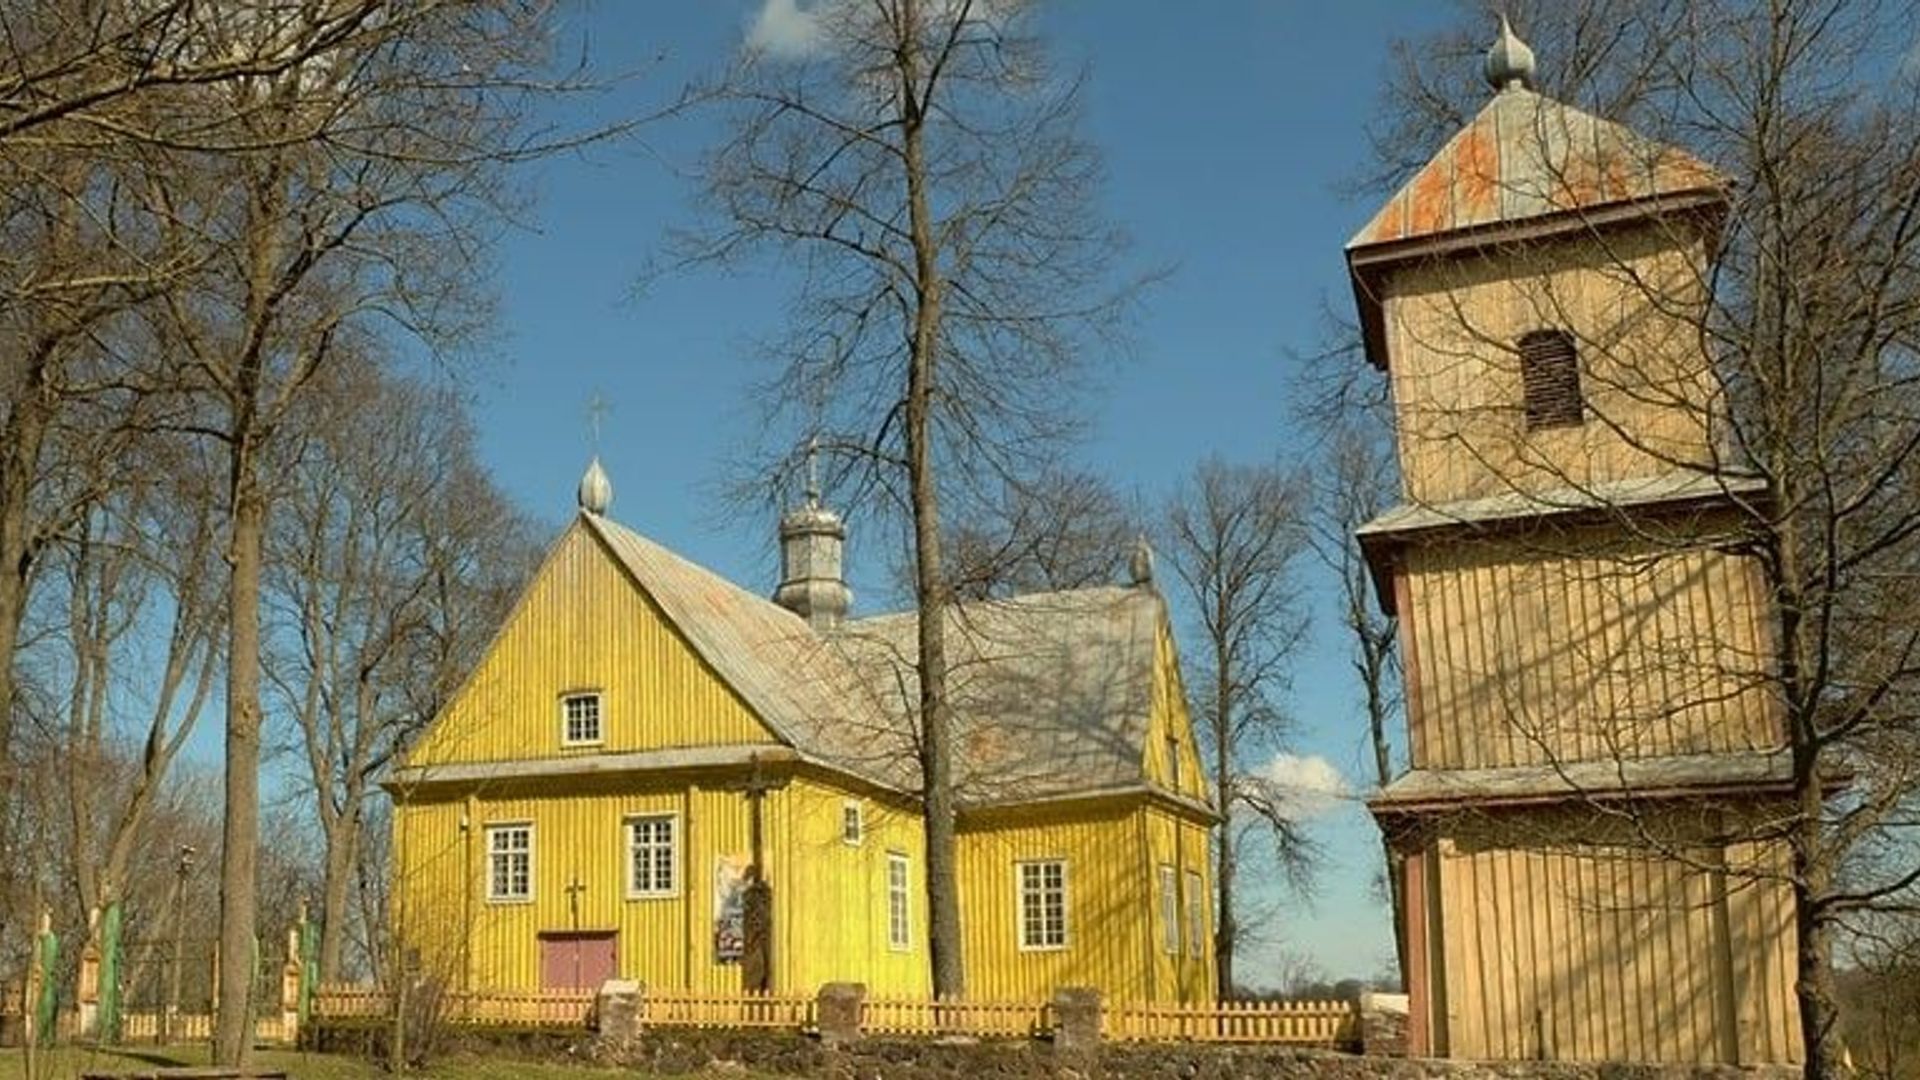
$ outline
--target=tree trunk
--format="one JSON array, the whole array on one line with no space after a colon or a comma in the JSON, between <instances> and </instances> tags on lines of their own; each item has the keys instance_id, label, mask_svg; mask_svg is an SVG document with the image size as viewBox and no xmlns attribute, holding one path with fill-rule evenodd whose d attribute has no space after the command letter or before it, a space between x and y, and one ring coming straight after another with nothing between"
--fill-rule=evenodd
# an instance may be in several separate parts
<instances>
[{"instance_id":1,"label":"tree trunk","mask_svg":"<svg viewBox=\"0 0 1920 1080\"><path fill-rule=\"evenodd\" d=\"M948 596L942 573L937 485L931 446L931 421L943 286L928 194L918 68L918 15L911 0L901 9L902 40L899 58L904 118L903 151L915 269L916 302L910 347L905 429L915 548L923 801L926 823L929 948L933 988L937 997L960 997L965 991L958 895L944 615Z\"/></svg>"},{"instance_id":2,"label":"tree trunk","mask_svg":"<svg viewBox=\"0 0 1920 1080\"><path fill-rule=\"evenodd\" d=\"M318 964L318 981L332 982L341 980L341 956L344 948L348 906L355 875L361 823L357 805L340 815L327 833L327 846L322 903Z\"/></svg>"},{"instance_id":3,"label":"tree trunk","mask_svg":"<svg viewBox=\"0 0 1920 1080\"><path fill-rule=\"evenodd\" d=\"M1368 642L1364 625L1357 628L1363 639L1362 647L1366 652L1364 673L1371 741L1375 761L1377 782L1382 789L1393 780L1391 749L1387 731L1387 707L1381 687L1387 671L1379 653L1390 647L1390 639L1371 639L1381 647L1378 653ZM1382 831L1382 848L1400 990L1410 991L1408 956L1410 944L1407 937L1407 924L1404 863L1395 852L1392 839Z\"/></svg>"},{"instance_id":4,"label":"tree trunk","mask_svg":"<svg viewBox=\"0 0 1920 1080\"><path fill-rule=\"evenodd\" d=\"M1235 874L1235 862L1232 831L1227 823L1222 824L1216 847L1216 868L1217 904L1215 935L1216 963L1216 995L1219 1000L1232 1000L1235 991L1234 976L1235 943L1238 929L1232 900Z\"/></svg>"},{"instance_id":5,"label":"tree trunk","mask_svg":"<svg viewBox=\"0 0 1920 1080\"><path fill-rule=\"evenodd\" d=\"M1231 656L1227 634L1230 623L1226 592L1222 590L1216 601L1212 624L1215 699L1211 721L1215 748L1215 780L1223 819L1218 844L1217 886L1219 891L1215 939L1218 996L1224 1001L1234 996L1234 964L1239 930L1233 904L1234 873L1234 836L1231 818L1233 802L1232 718L1233 692L1230 684Z\"/></svg>"},{"instance_id":6,"label":"tree trunk","mask_svg":"<svg viewBox=\"0 0 1920 1080\"><path fill-rule=\"evenodd\" d=\"M219 1008L214 1048L216 1063L229 1066L243 1065L252 1043L250 1026L257 895L258 777L261 744L259 622L262 545L266 513L246 424L237 422L232 446L229 620L225 794L220 903L220 942Z\"/></svg>"},{"instance_id":7,"label":"tree trunk","mask_svg":"<svg viewBox=\"0 0 1920 1080\"><path fill-rule=\"evenodd\" d=\"M49 355L42 354L29 368L26 385L11 406L0 452L0 807L12 807L13 770L12 743L15 685L15 661L33 555L29 522L29 495L53 412L53 401L47 384ZM6 833L11 814L0 813L0 851L10 851L10 839ZM4 872L11 878L11 867Z\"/></svg>"},{"instance_id":8,"label":"tree trunk","mask_svg":"<svg viewBox=\"0 0 1920 1080\"><path fill-rule=\"evenodd\" d=\"M1804 1076L1809 1080L1836 1080L1851 1073L1844 1068L1839 1050L1836 987L1831 961L1831 930L1815 899L1824 892L1828 874L1822 864L1822 853L1815 849L1808 850L1809 858L1803 855L1802 833L1808 832L1804 825L1796 827L1793 853L1797 942L1795 991L1799 1009L1801 1031L1806 1058Z\"/></svg>"}]
</instances>

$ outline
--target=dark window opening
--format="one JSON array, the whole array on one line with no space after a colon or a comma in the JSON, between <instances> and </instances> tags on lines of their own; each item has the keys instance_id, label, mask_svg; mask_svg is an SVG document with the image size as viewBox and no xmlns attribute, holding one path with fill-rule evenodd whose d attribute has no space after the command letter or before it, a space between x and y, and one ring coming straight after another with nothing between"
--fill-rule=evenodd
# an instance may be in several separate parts
<instances>
[{"instance_id":1,"label":"dark window opening","mask_svg":"<svg viewBox=\"0 0 1920 1080\"><path fill-rule=\"evenodd\" d=\"M1527 430L1578 425L1584 423L1584 406L1580 383L1578 356L1573 337L1564 330L1543 330L1526 333L1519 340L1525 414Z\"/></svg>"}]
</instances>

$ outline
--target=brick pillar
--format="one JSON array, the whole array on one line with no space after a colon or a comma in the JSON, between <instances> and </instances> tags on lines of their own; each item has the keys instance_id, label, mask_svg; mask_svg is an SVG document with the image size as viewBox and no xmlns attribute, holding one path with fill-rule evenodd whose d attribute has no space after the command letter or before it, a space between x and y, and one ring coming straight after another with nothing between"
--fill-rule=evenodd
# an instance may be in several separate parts
<instances>
[{"instance_id":1,"label":"brick pillar","mask_svg":"<svg viewBox=\"0 0 1920 1080\"><path fill-rule=\"evenodd\" d=\"M1084 987L1063 987L1056 990L1052 1003L1054 1022L1053 1042L1056 1050L1084 1051L1097 1049L1101 1041L1102 1013L1101 995L1097 989Z\"/></svg>"},{"instance_id":2,"label":"brick pillar","mask_svg":"<svg viewBox=\"0 0 1920 1080\"><path fill-rule=\"evenodd\" d=\"M303 978L301 951L302 928L305 922L305 906L303 901L298 921L288 930L285 956L283 961L279 995L282 1038L289 1044L299 1045L300 1001Z\"/></svg>"},{"instance_id":3,"label":"brick pillar","mask_svg":"<svg viewBox=\"0 0 1920 1080\"><path fill-rule=\"evenodd\" d=\"M862 1036L863 1011L866 988L863 983L833 982L822 985L818 993L816 1003L816 1019L821 1041L825 1046L834 1047L858 1041Z\"/></svg>"},{"instance_id":4,"label":"brick pillar","mask_svg":"<svg viewBox=\"0 0 1920 1080\"><path fill-rule=\"evenodd\" d=\"M98 1034L96 1030L98 1017L100 990L99 983L101 956L97 938L100 913L98 907L89 910L87 940L79 959L76 999L77 1020L75 1034L82 1037Z\"/></svg>"}]
</instances>

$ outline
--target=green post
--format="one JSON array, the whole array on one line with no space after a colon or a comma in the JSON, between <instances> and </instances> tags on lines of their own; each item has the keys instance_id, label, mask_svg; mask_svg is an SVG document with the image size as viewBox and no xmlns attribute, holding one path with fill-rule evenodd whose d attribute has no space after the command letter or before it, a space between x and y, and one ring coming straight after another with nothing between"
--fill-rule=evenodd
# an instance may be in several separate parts
<instances>
[{"instance_id":1,"label":"green post","mask_svg":"<svg viewBox=\"0 0 1920 1080\"><path fill-rule=\"evenodd\" d=\"M100 955L96 1038L103 1043L118 1043L120 1036L121 1017L120 986L122 911L120 903L116 900L108 905L103 915L100 930Z\"/></svg>"},{"instance_id":2,"label":"green post","mask_svg":"<svg viewBox=\"0 0 1920 1080\"><path fill-rule=\"evenodd\" d=\"M48 928L40 934L36 950L40 973L39 1000L36 1004L35 1033L41 1046L53 1045L57 1015L58 993L56 982L59 948L58 935Z\"/></svg>"}]
</instances>

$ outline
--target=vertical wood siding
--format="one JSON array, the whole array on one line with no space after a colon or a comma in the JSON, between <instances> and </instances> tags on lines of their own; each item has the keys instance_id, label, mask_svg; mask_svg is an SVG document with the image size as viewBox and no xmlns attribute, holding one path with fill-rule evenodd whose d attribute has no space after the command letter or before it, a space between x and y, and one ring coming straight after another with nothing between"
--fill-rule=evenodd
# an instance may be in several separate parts
<instances>
[{"instance_id":1,"label":"vertical wood siding","mask_svg":"<svg viewBox=\"0 0 1920 1080\"><path fill-rule=\"evenodd\" d=\"M775 882L777 942L784 944L774 962L781 987L809 993L830 980L865 982L871 995L925 997L930 991L929 959L926 951L924 825L917 811L852 794L822 782L801 781L788 788L777 862L769 869ZM891 948L888 936L887 856L891 850L908 856L910 944L904 951ZM842 809L849 800L861 803L866 835L858 847L842 842Z\"/></svg>"},{"instance_id":2,"label":"vertical wood siding","mask_svg":"<svg viewBox=\"0 0 1920 1080\"><path fill-rule=\"evenodd\" d=\"M963 823L959 843L963 944L970 998L994 1000L1044 1000L1062 986L1096 986L1113 1000L1166 1001L1209 999L1213 959L1210 937L1199 958L1188 958L1184 937L1178 962L1161 953L1157 868L1164 861L1183 871L1198 871L1210 896L1211 876L1205 861L1205 827L1134 804L1095 810L1029 810L991 824ZM1021 861L1058 858L1067 862L1067 945L1056 950L1023 950L1020 945L1017 864Z\"/></svg>"},{"instance_id":3,"label":"vertical wood siding","mask_svg":"<svg viewBox=\"0 0 1920 1080\"><path fill-rule=\"evenodd\" d=\"M588 530L576 523L557 542L475 670L408 758L411 765L549 758L582 754L767 741L773 739L734 692L712 672ZM564 692L600 690L604 745L579 749L562 748L559 698Z\"/></svg>"},{"instance_id":4,"label":"vertical wood siding","mask_svg":"<svg viewBox=\"0 0 1920 1080\"><path fill-rule=\"evenodd\" d=\"M1772 1063L1796 1062L1798 1042L1792 984L1791 894L1784 883L1754 879L1756 859L1776 860L1780 853L1738 844L1725 854L1733 872L1708 871L1722 853L1702 847L1684 862L1626 848L1504 847L1474 848L1445 837L1437 842L1438 888L1426 933L1440 942L1442 1050L1462 1058Z\"/></svg>"},{"instance_id":5,"label":"vertical wood siding","mask_svg":"<svg viewBox=\"0 0 1920 1080\"><path fill-rule=\"evenodd\" d=\"M405 806L396 820L396 865L407 869L395 878L396 931L420 952L425 969L458 984L464 977L476 988L533 989L539 985L539 934L577 928L568 885L580 881L577 929L617 933L619 974L654 986L716 991L741 989L740 965L717 962L713 938L716 868L723 857L745 862L749 851L749 817L740 793L697 785L664 786L658 782L623 788L604 782L530 796L446 801ZM919 892L912 898L910 948L896 953L887 944L885 858L890 849L908 854L916 891L924 888L924 843L918 816L865 797L866 836L857 848L841 842L841 807L858 796L824 782L801 779L766 798L766 872L775 892L775 989L810 992L829 980L863 980L875 993L918 994L926 990L925 927ZM668 898L629 898L626 894L626 819L634 814L678 814L678 890ZM529 902L501 903L486 899L485 825L525 821L533 826L533 896ZM458 825L463 809L474 815L470 848Z\"/></svg>"},{"instance_id":6,"label":"vertical wood siding","mask_svg":"<svg viewBox=\"0 0 1920 1080\"><path fill-rule=\"evenodd\" d=\"M1680 551L1595 528L1524 542L1474 541L1411 547L1405 566L1408 700L1415 768L1468 768L1772 747L1782 735L1761 676L1768 669L1763 600L1746 559L1704 546Z\"/></svg>"},{"instance_id":7,"label":"vertical wood siding","mask_svg":"<svg viewBox=\"0 0 1920 1080\"><path fill-rule=\"evenodd\" d=\"M1145 768L1149 781L1197 800L1208 800L1211 783L1210 764L1202 759L1189 711L1181 675L1177 650L1169 623L1163 621L1156 636L1154 675L1150 697L1150 718L1145 750L1146 754ZM1181 759L1177 785L1168 758L1168 735L1179 741Z\"/></svg>"},{"instance_id":8,"label":"vertical wood siding","mask_svg":"<svg viewBox=\"0 0 1920 1080\"><path fill-rule=\"evenodd\" d=\"M1698 339L1701 251L1697 241L1651 226L1589 240L1563 241L1525 253L1503 248L1495 256L1432 261L1393 274L1383 304L1404 490L1414 502L1432 503L1666 473L1674 461L1703 462L1707 459L1712 378ZM1581 426L1526 430L1518 342L1530 330L1567 329L1577 341L1588 420Z\"/></svg>"}]
</instances>

